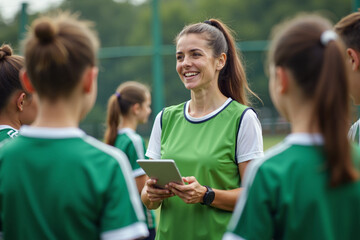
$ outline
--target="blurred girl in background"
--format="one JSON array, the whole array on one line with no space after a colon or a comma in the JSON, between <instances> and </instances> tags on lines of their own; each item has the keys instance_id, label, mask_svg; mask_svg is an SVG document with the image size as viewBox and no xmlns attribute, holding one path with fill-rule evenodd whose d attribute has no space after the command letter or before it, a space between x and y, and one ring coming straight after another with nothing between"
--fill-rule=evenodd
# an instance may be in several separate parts
<instances>
[{"instance_id":1,"label":"blurred girl in background","mask_svg":"<svg viewBox=\"0 0 360 240\"><path fill-rule=\"evenodd\" d=\"M13 55L13 49L8 45L2 45L0 48L0 141L17 136L18 130L22 124L29 125L35 118L37 110L36 106L36 102L32 95L25 91L22 86L19 77L19 73L24 64L24 60L23 56Z\"/></svg>"},{"instance_id":2,"label":"blurred girl in background","mask_svg":"<svg viewBox=\"0 0 360 240\"><path fill-rule=\"evenodd\" d=\"M110 98L108 102L106 128L104 139L107 144L114 146L122 150L127 156L133 171L133 176L135 179L139 193L140 193L144 185L146 178L145 172L140 167L137 163L136 160L145 158L145 143L143 139L136 131L138 125L146 123L151 112L151 97L149 89L144 84L133 81L129 81L121 84ZM148 227L150 234L147 239L150 240L154 239L155 235L155 221L154 212L144 207L144 210Z\"/></svg>"}]
</instances>

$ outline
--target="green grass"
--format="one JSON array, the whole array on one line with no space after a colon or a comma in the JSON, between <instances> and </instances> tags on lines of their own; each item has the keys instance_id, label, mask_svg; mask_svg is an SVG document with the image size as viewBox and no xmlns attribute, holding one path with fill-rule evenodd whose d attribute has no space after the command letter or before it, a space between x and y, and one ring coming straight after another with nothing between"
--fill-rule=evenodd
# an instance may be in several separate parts
<instances>
[{"instance_id":1,"label":"green grass","mask_svg":"<svg viewBox=\"0 0 360 240\"><path fill-rule=\"evenodd\" d=\"M265 151L271 147L282 141L286 136L287 135L264 135L263 138L264 151Z\"/></svg>"}]
</instances>

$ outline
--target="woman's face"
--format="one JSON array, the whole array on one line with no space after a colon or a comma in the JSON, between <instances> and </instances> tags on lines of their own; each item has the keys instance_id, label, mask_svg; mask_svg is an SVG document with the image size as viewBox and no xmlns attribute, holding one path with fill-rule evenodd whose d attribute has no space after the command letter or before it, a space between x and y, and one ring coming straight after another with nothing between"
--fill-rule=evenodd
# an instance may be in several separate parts
<instances>
[{"instance_id":1,"label":"woman's face","mask_svg":"<svg viewBox=\"0 0 360 240\"><path fill-rule=\"evenodd\" d=\"M145 95L145 100L140 106L141 110L139 116L139 122L142 123L146 123L148 121L149 115L150 115L152 111L151 108L151 96L149 92L148 91Z\"/></svg>"},{"instance_id":2,"label":"woman's face","mask_svg":"<svg viewBox=\"0 0 360 240\"><path fill-rule=\"evenodd\" d=\"M187 34L180 37L177 43L176 50L176 58L177 60L176 69L180 78L184 84L186 88L190 90L194 90L206 88L210 86L217 86L217 82L220 69L219 68L219 58L214 58L213 54L213 50L209 47L206 39L204 34Z\"/></svg>"}]
</instances>

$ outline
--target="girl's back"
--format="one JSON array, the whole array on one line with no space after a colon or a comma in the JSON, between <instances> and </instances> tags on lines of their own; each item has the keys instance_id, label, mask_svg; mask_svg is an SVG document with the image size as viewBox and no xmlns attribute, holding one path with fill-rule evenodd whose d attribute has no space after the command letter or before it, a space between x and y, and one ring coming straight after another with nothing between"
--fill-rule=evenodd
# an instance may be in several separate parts
<instances>
[{"instance_id":1,"label":"girl's back","mask_svg":"<svg viewBox=\"0 0 360 240\"><path fill-rule=\"evenodd\" d=\"M247 239L289 239L293 240L300 239L351 239L355 236L360 236L360 230L358 226L360 219L360 180L333 188L329 186L329 175L326 169L326 161L323 150L323 141L321 135L301 134L291 134L280 144L268 151L263 159L257 161L250 167L247 185L251 187L248 193L247 199L239 204L243 210L236 213L243 215L238 224L238 232ZM354 166L360 170L360 149L354 146L353 151ZM251 229L261 229L261 231L249 231L248 225L252 225ZM246 204L246 208L242 207Z\"/></svg>"},{"instance_id":2,"label":"girl's back","mask_svg":"<svg viewBox=\"0 0 360 240\"><path fill-rule=\"evenodd\" d=\"M360 150L351 145L347 136L349 120L349 88L342 42L338 40L330 22L324 18L316 15L302 15L277 27L269 53L269 70L270 74L269 87L272 100L280 114L291 123L291 133L280 146L267 153L265 158L257 161L249 168L246 179L247 193L240 198L236 212L229 226L229 232L224 239L235 239L239 236L248 239L360 239L360 220L360 184L359 180L360 160Z\"/></svg>"},{"instance_id":3,"label":"girl's back","mask_svg":"<svg viewBox=\"0 0 360 240\"><path fill-rule=\"evenodd\" d=\"M131 170L124 153L86 135L79 127L79 121L86 116L94 104L97 93L97 77L96 56L98 41L86 22L78 20L75 15L61 14L53 18L44 17L35 20L25 42L25 70L21 72L22 82L26 89L38 99L39 111L33 124L20 129L18 138L5 143L0 148L0 213L2 225L0 229L5 239L133 239L147 236L148 232L133 178L128 174Z\"/></svg>"},{"instance_id":4,"label":"girl's back","mask_svg":"<svg viewBox=\"0 0 360 240\"><path fill-rule=\"evenodd\" d=\"M79 129L73 128L51 129L23 127L18 138L8 142L0 152L1 168L1 180L2 204L0 209L6 220L3 225L5 232L5 237L9 239L51 239L55 237L59 239L98 239L99 229L102 232L115 227L112 219L117 218L117 231L133 223L137 218L136 213L143 210L123 199L137 197L137 193L129 184L132 177L129 173L131 171L122 153L88 136ZM22 231L10 231L15 226ZM133 217L124 218L125 214ZM21 145L21 152L17 147ZM107 203L105 209L103 203Z\"/></svg>"}]
</instances>

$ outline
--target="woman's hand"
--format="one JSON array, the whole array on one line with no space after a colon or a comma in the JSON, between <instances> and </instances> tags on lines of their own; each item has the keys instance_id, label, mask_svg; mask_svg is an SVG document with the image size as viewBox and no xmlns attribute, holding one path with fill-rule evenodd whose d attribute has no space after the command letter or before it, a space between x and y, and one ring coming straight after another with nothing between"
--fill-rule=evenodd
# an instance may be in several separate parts
<instances>
[{"instance_id":1,"label":"woman's hand","mask_svg":"<svg viewBox=\"0 0 360 240\"><path fill-rule=\"evenodd\" d=\"M207 190L207 188L199 184L195 177L191 176L192 177L183 177L183 181L189 184L186 185L174 183L173 182L168 184L168 189L182 199L185 203L190 204L200 203L203 202L203 197Z\"/></svg>"},{"instance_id":2,"label":"woman's hand","mask_svg":"<svg viewBox=\"0 0 360 240\"><path fill-rule=\"evenodd\" d=\"M157 181L156 179L148 179L145 183L144 187L141 193L141 199L142 201L148 209L154 209L158 208L163 200L164 199L174 196L174 192L173 194L169 189L164 189L156 188L155 185Z\"/></svg>"}]
</instances>

